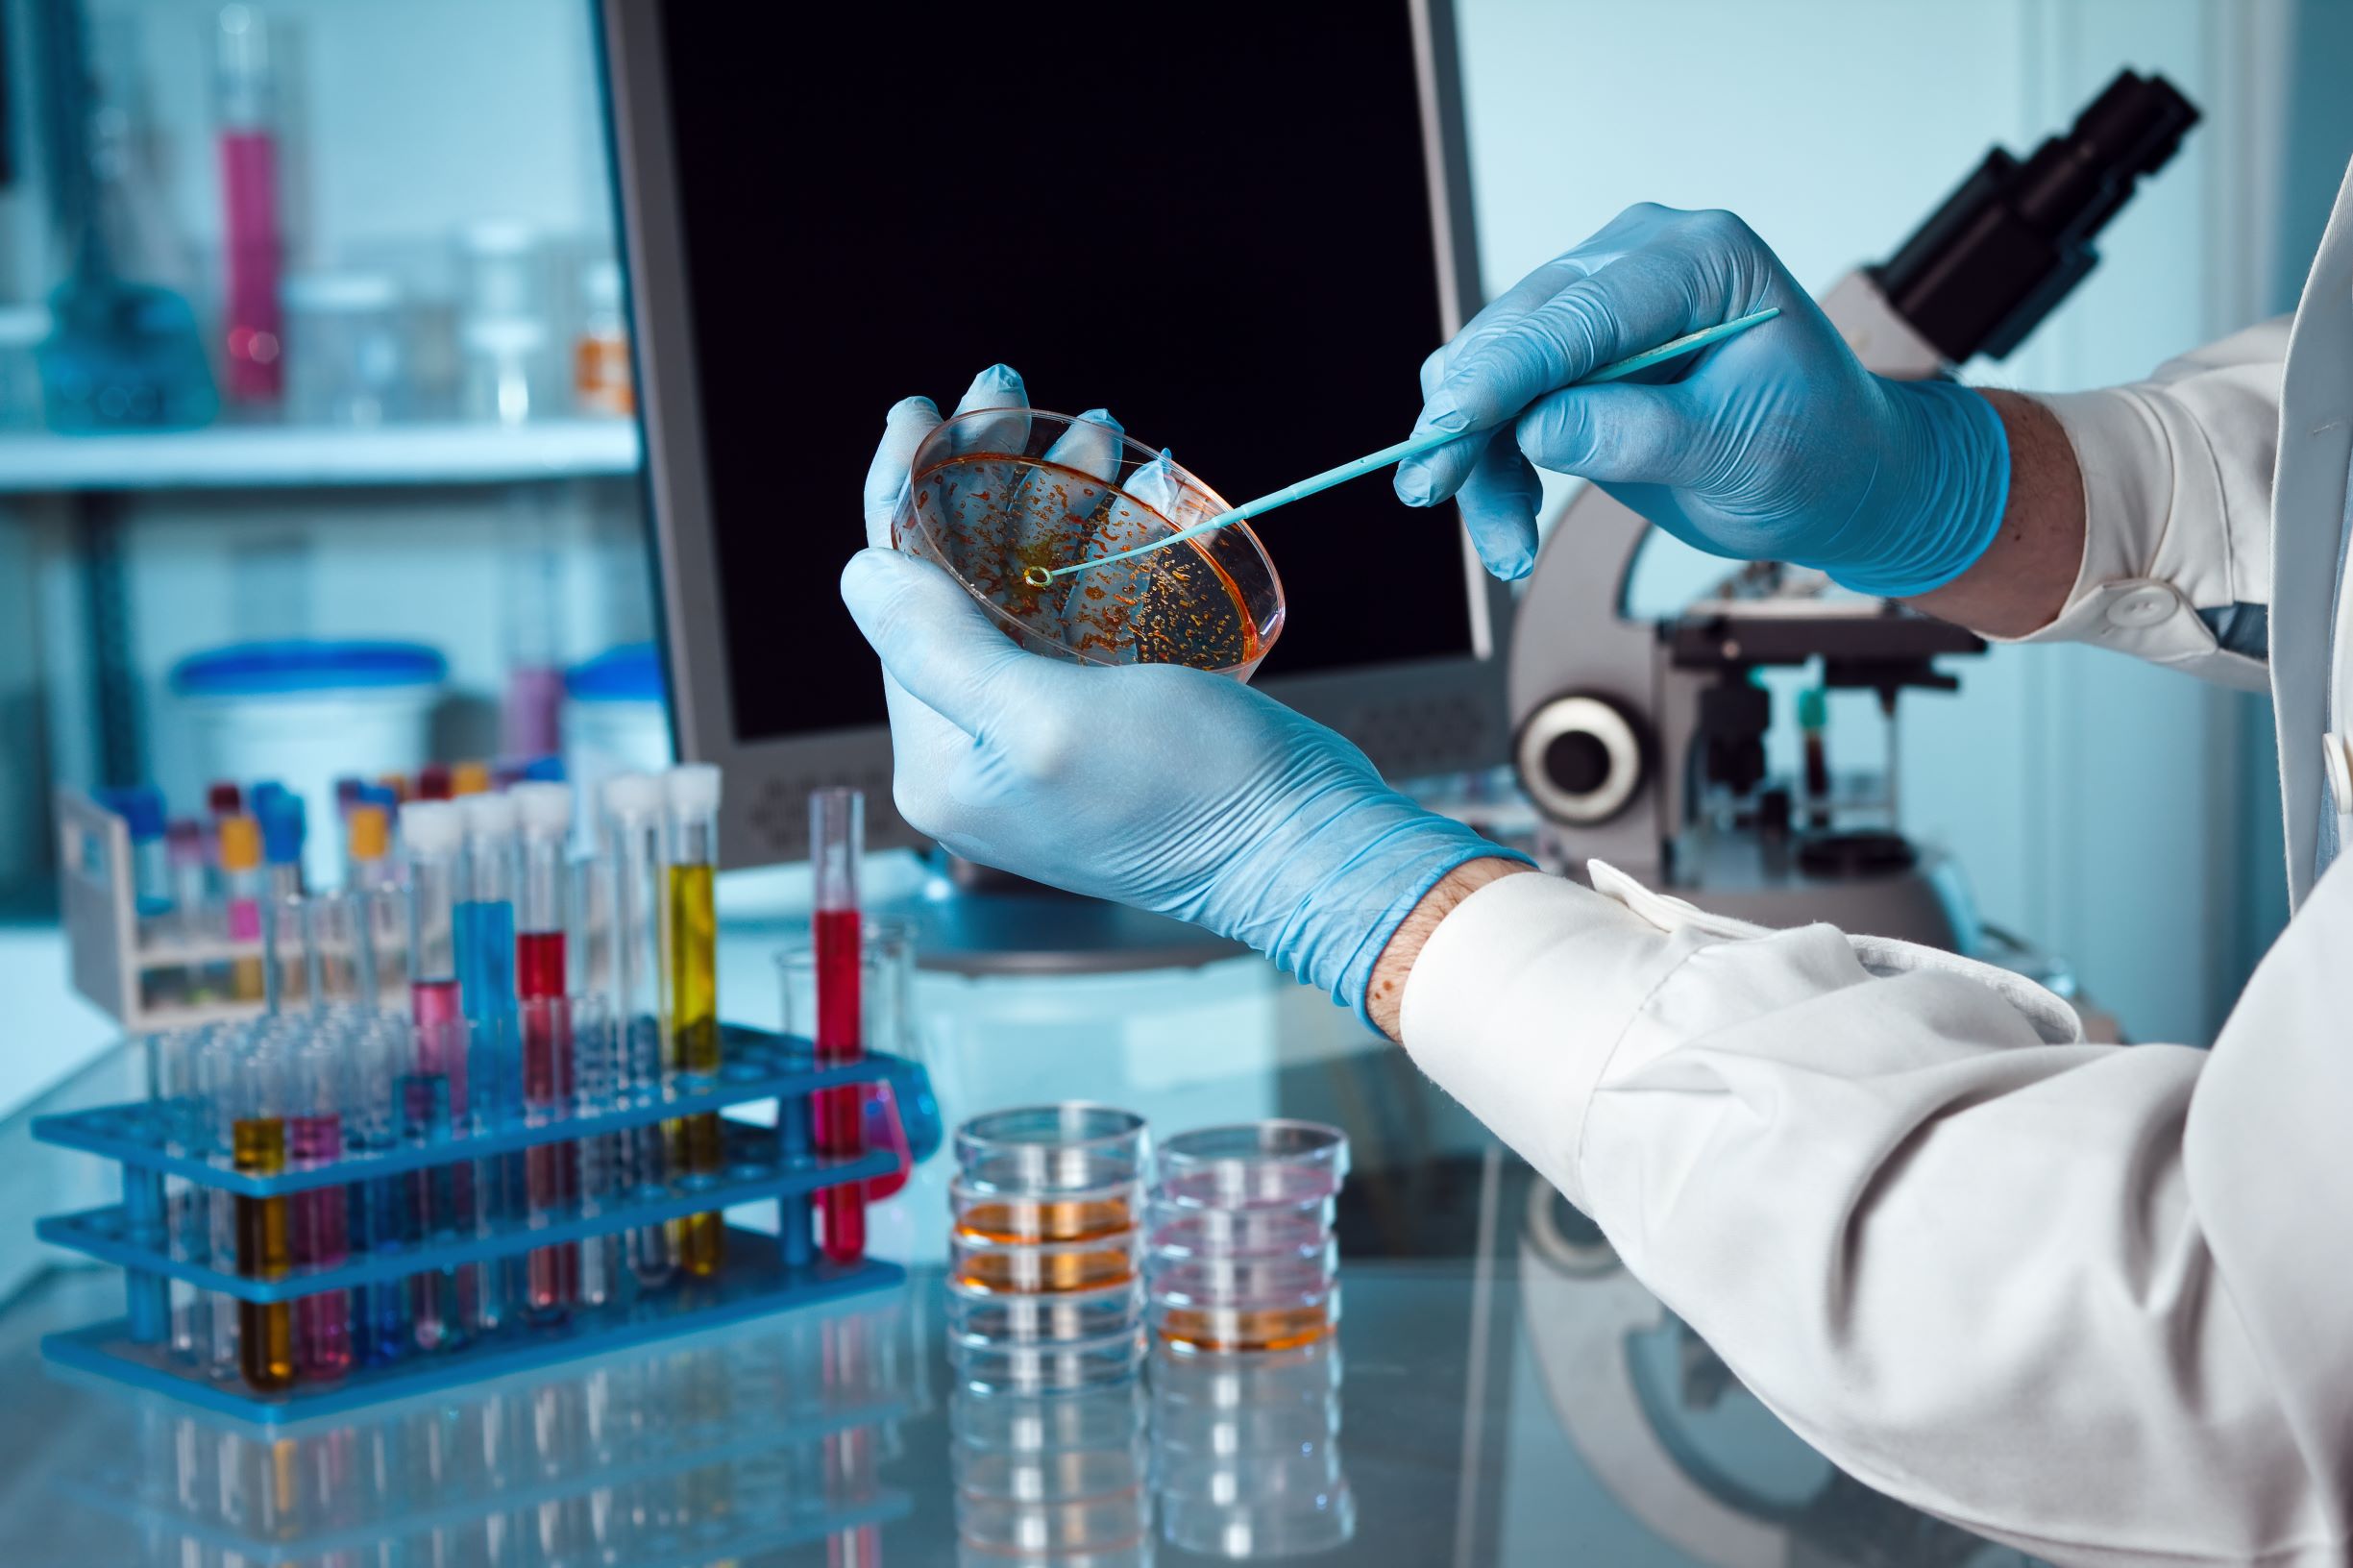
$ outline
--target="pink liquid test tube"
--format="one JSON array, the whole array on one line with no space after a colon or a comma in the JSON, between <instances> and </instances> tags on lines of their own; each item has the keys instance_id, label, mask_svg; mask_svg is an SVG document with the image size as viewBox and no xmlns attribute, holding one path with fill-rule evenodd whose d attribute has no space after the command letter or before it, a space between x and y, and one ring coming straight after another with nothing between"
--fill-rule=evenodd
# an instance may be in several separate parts
<instances>
[{"instance_id":1,"label":"pink liquid test tube","mask_svg":"<svg viewBox=\"0 0 2353 1568\"><path fill-rule=\"evenodd\" d=\"M863 794L855 789L834 788L817 791L811 797L811 838L815 893L812 938L818 1015L815 1053L821 1066L853 1063L864 1057L861 992L863 949L859 883L863 847ZM855 1086L820 1091L814 1098L814 1136L818 1153L835 1159L851 1159L864 1152L863 1090ZM839 1263L861 1261L867 1247L864 1182L851 1182L824 1189L820 1195L824 1255Z\"/></svg>"},{"instance_id":2,"label":"pink liquid test tube","mask_svg":"<svg viewBox=\"0 0 2353 1568\"><path fill-rule=\"evenodd\" d=\"M293 1063L295 1113L288 1122L289 1156L296 1167L331 1164L343 1153L343 1114L353 1089L342 1041L330 1034L316 1034L297 1054ZM303 1380L315 1382L337 1381L350 1371L354 1358L350 1292L336 1289L299 1298L296 1303L296 1351ZM294 1195L291 1214L295 1262L308 1267L334 1267L348 1261L347 1197L340 1186L302 1191Z\"/></svg>"},{"instance_id":3,"label":"pink liquid test tube","mask_svg":"<svg viewBox=\"0 0 2353 1568\"><path fill-rule=\"evenodd\" d=\"M567 975L566 935L572 801L570 787L554 783L523 783L511 789L522 831L523 854L517 915L517 983L521 1002L524 1100L526 1115L537 1120L571 1107L575 1091L572 1030L564 997ZM533 1250L525 1261L525 1311L536 1321L561 1316L576 1297L579 1261L576 1242ZM576 1144L536 1144L526 1152L526 1198L534 1220L563 1210L570 1199Z\"/></svg>"},{"instance_id":4,"label":"pink liquid test tube","mask_svg":"<svg viewBox=\"0 0 2353 1568\"><path fill-rule=\"evenodd\" d=\"M404 803L400 815L401 837L408 865L410 898L408 958L411 1009L416 1031L414 1068L402 1091L419 1136L446 1136L465 1119L465 1035L456 970L454 909L464 824L456 807L446 801L419 801ZM414 1174L415 1223L422 1237L472 1218L471 1165L462 1161L422 1169ZM453 1277L445 1271L430 1271L413 1277L413 1320L419 1348L429 1350L453 1346L463 1334Z\"/></svg>"},{"instance_id":5,"label":"pink liquid test tube","mask_svg":"<svg viewBox=\"0 0 2353 1568\"><path fill-rule=\"evenodd\" d=\"M280 291L282 252L278 214L278 156L273 118L274 76L268 26L261 12L248 4L231 4L220 12L217 39L217 98L220 123L219 168L223 202L225 390L233 402L271 404L280 399L283 381L283 347Z\"/></svg>"}]
</instances>

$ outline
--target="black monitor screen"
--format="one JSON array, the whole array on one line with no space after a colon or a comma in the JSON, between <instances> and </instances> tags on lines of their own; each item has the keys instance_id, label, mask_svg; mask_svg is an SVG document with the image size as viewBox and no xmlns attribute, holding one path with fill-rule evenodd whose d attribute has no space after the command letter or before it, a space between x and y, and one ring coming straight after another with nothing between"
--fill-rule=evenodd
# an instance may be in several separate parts
<instances>
[{"instance_id":1,"label":"black monitor screen","mask_svg":"<svg viewBox=\"0 0 2353 1568\"><path fill-rule=\"evenodd\" d=\"M841 676L856 633L836 597L836 567L859 543L862 479L890 404L916 392L949 408L976 371L1000 360L1021 371L1035 405L1072 413L1099 405L1238 502L1403 437L1418 410L1417 365L1443 335L1409 18L1405 0L1345 8L1237 0L1031 9L868 2L829 8L814 31L796 8L677 3L661 8L704 444L738 740L751 742L881 721L879 682ZM1292 506L1259 526L1287 589L1288 620L1262 678L1470 651L1470 616L1453 508L1418 513L1396 502L1385 477L1370 477Z\"/></svg>"}]
</instances>

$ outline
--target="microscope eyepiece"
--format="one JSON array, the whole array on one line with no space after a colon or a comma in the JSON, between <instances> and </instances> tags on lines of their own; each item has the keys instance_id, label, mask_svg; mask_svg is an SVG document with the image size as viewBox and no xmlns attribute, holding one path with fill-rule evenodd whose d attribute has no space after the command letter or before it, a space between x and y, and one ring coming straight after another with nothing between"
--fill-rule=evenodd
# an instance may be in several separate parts
<instances>
[{"instance_id":1,"label":"microscope eyepiece","mask_svg":"<svg viewBox=\"0 0 2353 1568\"><path fill-rule=\"evenodd\" d=\"M2066 134L2049 138L2022 162L1998 146L1873 277L1892 308L1951 362L1961 363L1979 352L1999 358L2011 352L2097 263L2092 241L2130 198L2140 180L2165 166L2200 115L2195 107L2164 78L2125 70L2082 111Z\"/></svg>"}]
</instances>

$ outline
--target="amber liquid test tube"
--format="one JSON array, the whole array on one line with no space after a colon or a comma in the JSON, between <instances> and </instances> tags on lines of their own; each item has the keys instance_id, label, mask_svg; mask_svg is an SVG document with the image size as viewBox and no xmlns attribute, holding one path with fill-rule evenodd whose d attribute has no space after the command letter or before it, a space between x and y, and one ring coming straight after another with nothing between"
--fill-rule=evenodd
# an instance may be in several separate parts
<instances>
[{"instance_id":1,"label":"amber liquid test tube","mask_svg":"<svg viewBox=\"0 0 2353 1568\"><path fill-rule=\"evenodd\" d=\"M663 778L670 838L666 943L668 948L674 1067L684 1076L715 1077L722 1065L716 997L716 932L714 871L721 770L708 764L687 764L671 769ZM723 1126L719 1113L707 1112L680 1119L676 1140L680 1168L689 1181L717 1179L723 1167ZM715 1211L691 1214L683 1221L679 1261L690 1275L706 1278L718 1272L724 1258L723 1215Z\"/></svg>"},{"instance_id":2,"label":"amber liquid test tube","mask_svg":"<svg viewBox=\"0 0 2353 1568\"><path fill-rule=\"evenodd\" d=\"M266 1045L241 1064L238 1113L232 1129L233 1169L258 1177L281 1174L286 1163L284 1059ZM257 1391L274 1392L293 1386L297 1374L291 1304L240 1301L238 1310L240 1370L247 1384ZM240 1276L254 1279L282 1279L291 1266L290 1207L288 1198L235 1195L236 1263Z\"/></svg>"}]
</instances>

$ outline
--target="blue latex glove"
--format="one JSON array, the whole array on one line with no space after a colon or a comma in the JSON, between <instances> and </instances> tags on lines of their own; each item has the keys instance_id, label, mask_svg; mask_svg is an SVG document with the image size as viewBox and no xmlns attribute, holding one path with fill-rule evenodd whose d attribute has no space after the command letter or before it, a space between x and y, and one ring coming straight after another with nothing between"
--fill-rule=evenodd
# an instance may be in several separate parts
<instances>
[{"instance_id":1,"label":"blue latex glove","mask_svg":"<svg viewBox=\"0 0 2353 1568\"><path fill-rule=\"evenodd\" d=\"M1521 577L1533 566L1537 467L1590 478L1648 520L1703 551L1735 558L1782 560L1825 570L1847 587L1890 598L1921 594L1958 577L1994 540L2008 497L2009 451L1998 412L1979 395L1948 381L1897 382L1868 373L1776 256L1736 216L1633 207L1590 239L1537 270L1485 308L1421 368L1426 403L1416 429L1493 430L1491 438L1451 444L1399 466L1394 485L1408 504L1428 505L1456 495L1481 557L1499 577ZM1589 371L1685 333L1774 306L1779 318L1645 377L1585 388L1569 386Z\"/></svg>"},{"instance_id":2,"label":"blue latex glove","mask_svg":"<svg viewBox=\"0 0 2353 1568\"><path fill-rule=\"evenodd\" d=\"M1449 870L1477 857L1521 858L1385 787L1368 759L1345 739L1236 680L1178 666L1085 667L1025 652L1009 640L944 570L886 548L914 451L942 417L927 400L910 399L892 408L864 493L869 548L843 574L843 599L883 662L895 753L894 801L909 823L959 854L1047 883L1186 919L1254 947L1360 1014L1374 964L1404 917ZM1019 379L1001 365L978 377L956 411L1003 406L1017 424L1028 400ZM1107 440L1092 454L1062 449L1057 457L1108 478L1117 452Z\"/></svg>"}]
</instances>

